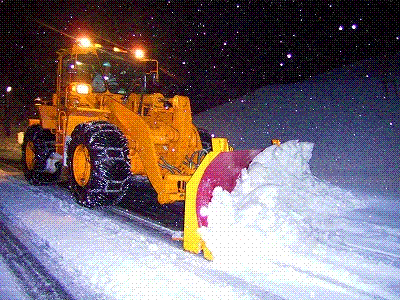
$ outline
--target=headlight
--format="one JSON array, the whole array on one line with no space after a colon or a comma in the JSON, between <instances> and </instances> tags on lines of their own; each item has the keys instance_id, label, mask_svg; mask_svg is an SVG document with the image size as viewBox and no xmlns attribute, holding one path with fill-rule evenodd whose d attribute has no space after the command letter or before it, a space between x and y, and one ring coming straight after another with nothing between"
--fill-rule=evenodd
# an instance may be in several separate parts
<instances>
[{"instance_id":1,"label":"headlight","mask_svg":"<svg viewBox=\"0 0 400 300\"><path fill-rule=\"evenodd\" d=\"M76 92L79 94L88 94L89 92L89 86L85 84L80 84L76 85Z\"/></svg>"}]
</instances>

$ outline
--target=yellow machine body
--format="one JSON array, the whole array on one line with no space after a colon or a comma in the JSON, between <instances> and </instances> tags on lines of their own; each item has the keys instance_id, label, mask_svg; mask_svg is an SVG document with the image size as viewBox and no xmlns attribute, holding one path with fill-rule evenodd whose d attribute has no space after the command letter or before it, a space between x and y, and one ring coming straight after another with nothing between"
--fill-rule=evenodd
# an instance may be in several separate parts
<instances>
[{"instance_id":1,"label":"yellow machine body","mask_svg":"<svg viewBox=\"0 0 400 300\"><path fill-rule=\"evenodd\" d=\"M78 74L70 74L65 69L67 56L70 59L69 63L76 68L83 67L79 62L79 55L92 54L97 56L98 46L82 47L77 44L71 50L59 50L57 91L53 96L52 105L37 104L40 120L30 120L30 124L40 124L43 128L52 130L56 136L56 153L65 156L66 141L77 125L92 121L102 120L116 125L123 133L128 140L132 174L147 176L158 195L158 201L162 204L185 199L186 185L196 168L187 162L187 157L193 157L202 147L198 131L192 122L191 109L189 98L184 96L177 96L167 99L160 93L130 93L127 98L125 94L113 93L107 90L103 92L94 92L90 84L93 78L93 73L82 72ZM120 53L114 53L117 58ZM84 93L80 92L83 86Z\"/></svg>"},{"instance_id":2,"label":"yellow machine body","mask_svg":"<svg viewBox=\"0 0 400 300\"><path fill-rule=\"evenodd\" d=\"M198 233L198 228L208 223L199 216L199 209L210 201L210 194L217 183L223 185L222 180L216 180L217 176L229 176L231 186L237 178L239 173L224 173L224 169L230 169L223 162L231 160L233 164L244 158L247 163L254 156L253 152L233 154L226 158L222 157L222 153L233 153L225 138L213 139L213 150L201 160L202 142L198 131L192 122L191 108L189 98L177 95L166 99L162 93L134 90L134 80L123 89L113 91L109 88L99 92L92 85L96 72L100 71L102 62L106 66L105 57L112 59L115 66L123 66L125 61L120 49L107 50L98 45L76 43L70 50L59 50L58 65L57 88L51 102L37 105L40 118L28 120L31 127L40 125L44 130L50 130L55 136L55 151L65 167L69 141L72 133L79 125L95 121L104 121L116 126L126 138L129 150L130 174L146 176L157 193L158 202L162 204L185 200L184 241L184 249L196 253L203 250L206 259L212 259L212 255ZM84 144L76 146L71 164L75 167L73 176L79 187L84 187L90 180L93 165L87 148ZM29 142L25 144L25 163L29 173L35 168L35 156L33 142ZM158 62L155 71L153 67L146 71L146 63L153 60L145 60L145 65L141 67L147 77L158 77ZM127 75L125 69L120 69L118 76L123 79ZM136 70L128 65L128 72L131 76L135 75ZM235 169L239 170L246 166L239 163ZM216 172L214 176L210 170L211 164ZM214 185L204 185L212 181ZM218 158L222 159L222 163L218 162ZM208 198L204 200L205 193Z\"/></svg>"}]
</instances>

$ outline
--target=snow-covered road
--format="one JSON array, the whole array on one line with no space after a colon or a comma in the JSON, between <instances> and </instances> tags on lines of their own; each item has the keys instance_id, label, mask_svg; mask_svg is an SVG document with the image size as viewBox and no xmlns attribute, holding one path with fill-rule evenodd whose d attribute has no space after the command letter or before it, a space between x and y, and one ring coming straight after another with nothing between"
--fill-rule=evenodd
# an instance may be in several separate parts
<instances>
[{"instance_id":1,"label":"snow-covered road","mask_svg":"<svg viewBox=\"0 0 400 300\"><path fill-rule=\"evenodd\" d=\"M325 237L321 237L321 247L314 248L314 256L304 255L290 258L289 252L280 254L286 257L275 258L267 262L243 264L238 260L209 262L199 255L184 252L180 241L173 241L167 231L159 231L136 218L132 219L113 214L110 210L89 210L74 203L68 191L59 186L32 187L19 175L10 176L2 170L0 184L0 208L8 226L48 271L62 284L64 289L76 299L313 299L400 299L399 251L400 235L398 228L379 225L382 219L373 212L363 210L332 220L329 230L325 228ZM369 220L365 220L366 213Z\"/></svg>"},{"instance_id":2,"label":"snow-covered road","mask_svg":"<svg viewBox=\"0 0 400 300\"><path fill-rule=\"evenodd\" d=\"M11 222L8 226L19 235L22 240L29 245L30 250L41 262L64 286L76 299L229 299L279 299L262 286L255 285L235 276L214 269L211 262L206 261L203 257L184 252L181 243L173 240L168 235L136 222L127 222L119 216L110 217L110 212L87 210L74 203L68 191L56 186L34 187L27 184L22 178L8 177L3 173L0 184L1 196L1 210Z\"/></svg>"}]
</instances>

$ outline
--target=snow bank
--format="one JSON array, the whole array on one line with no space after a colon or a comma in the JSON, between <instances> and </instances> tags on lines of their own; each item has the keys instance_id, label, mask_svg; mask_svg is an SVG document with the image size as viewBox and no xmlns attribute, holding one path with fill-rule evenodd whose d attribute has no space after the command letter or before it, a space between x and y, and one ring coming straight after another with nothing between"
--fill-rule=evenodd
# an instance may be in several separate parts
<instances>
[{"instance_id":1,"label":"snow bank","mask_svg":"<svg viewBox=\"0 0 400 300\"><path fill-rule=\"evenodd\" d=\"M266 147L271 139L278 139L282 141L299 140L312 142L316 145L310 165L314 175L359 194L386 199L390 198L396 201L400 198L399 170L400 160L399 152L400 142L400 116L398 107L400 78L399 73L398 56L396 56L396 68L389 77L382 78L382 65L373 61L369 61L351 66L347 66L305 81L291 84L274 84L263 87L236 100L195 115L193 119L196 125L206 129L217 137L226 137L235 149L261 149Z\"/></svg>"}]
</instances>

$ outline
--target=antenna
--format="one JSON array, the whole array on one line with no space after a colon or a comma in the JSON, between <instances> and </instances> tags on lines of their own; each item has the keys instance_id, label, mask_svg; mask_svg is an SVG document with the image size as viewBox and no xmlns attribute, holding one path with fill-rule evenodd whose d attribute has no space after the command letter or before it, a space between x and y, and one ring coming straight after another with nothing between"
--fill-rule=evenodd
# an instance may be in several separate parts
<instances>
[{"instance_id":1,"label":"antenna","mask_svg":"<svg viewBox=\"0 0 400 300\"><path fill-rule=\"evenodd\" d=\"M36 19L34 19L35 22L50 29L63 35L75 40L77 39L76 37L69 35L68 34L53 27Z\"/></svg>"}]
</instances>

